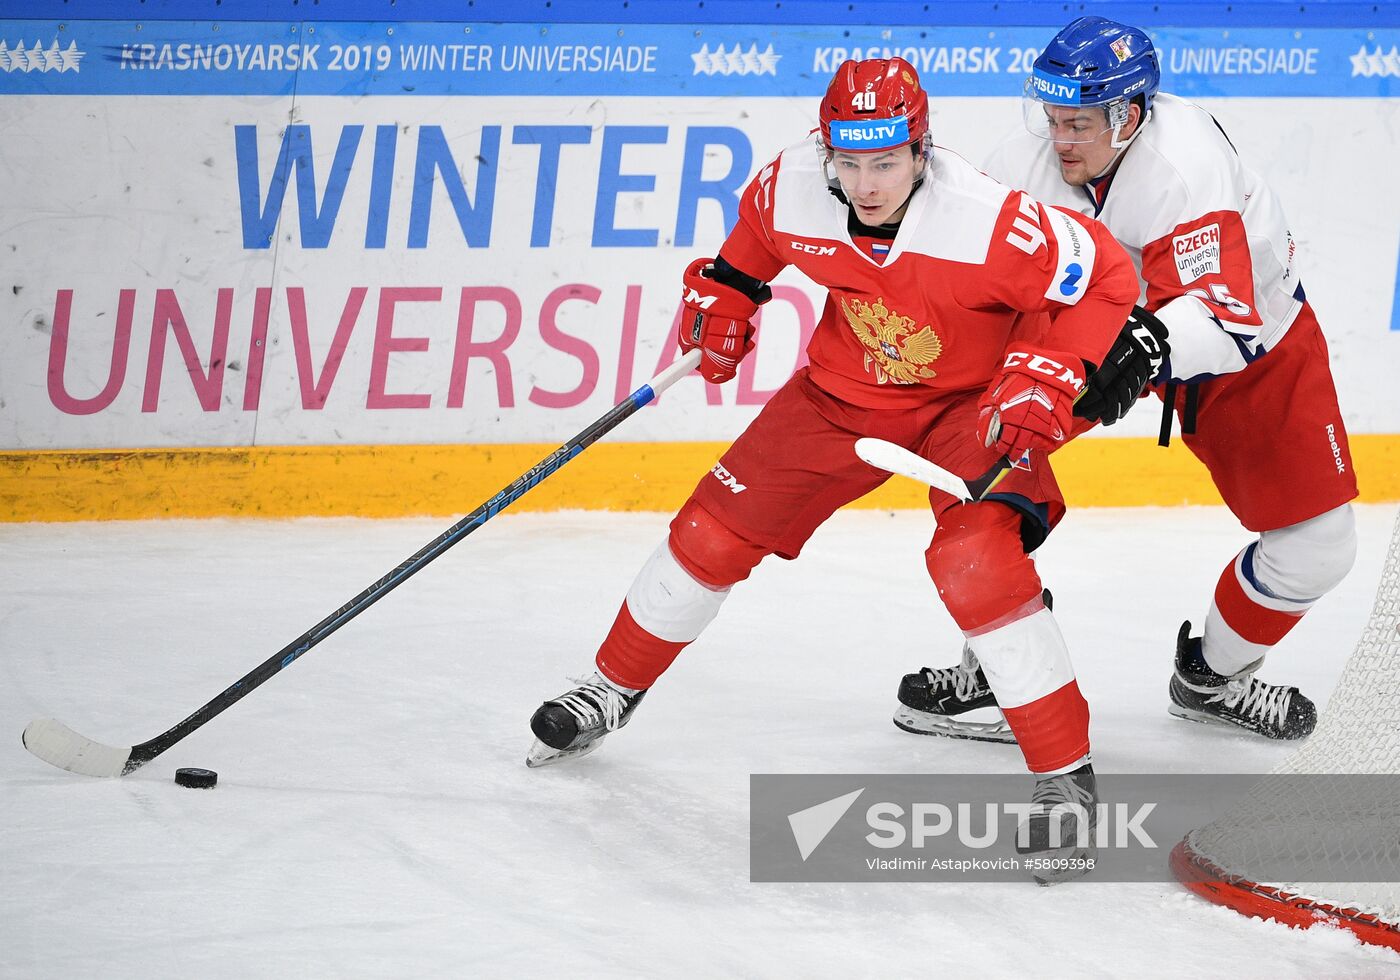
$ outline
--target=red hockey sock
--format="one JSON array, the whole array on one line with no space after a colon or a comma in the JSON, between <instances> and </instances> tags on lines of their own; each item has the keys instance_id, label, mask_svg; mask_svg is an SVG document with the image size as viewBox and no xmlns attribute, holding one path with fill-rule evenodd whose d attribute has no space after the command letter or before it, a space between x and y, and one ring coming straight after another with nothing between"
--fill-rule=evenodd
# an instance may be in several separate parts
<instances>
[{"instance_id":1,"label":"red hockey sock","mask_svg":"<svg viewBox=\"0 0 1400 980\"><path fill-rule=\"evenodd\" d=\"M636 623L625 601L597 655L597 668L606 678L619 686L635 690L643 690L651 687L657 679L672 663L689 641L674 642L663 640L646 631Z\"/></svg>"},{"instance_id":2,"label":"red hockey sock","mask_svg":"<svg viewBox=\"0 0 1400 980\"><path fill-rule=\"evenodd\" d=\"M739 537L693 501L686 504L672 522L670 535L640 570L597 656L597 667L604 676L620 686L638 690L650 688L686 645L698 638L718 612L732 584L743 579L767 552Z\"/></svg>"},{"instance_id":3,"label":"red hockey sock","mask_svg":"<svg viewBox=\"0 0 1400 980\"><path fill-rule=\"evenodd\" d=\"M1040 698L1019 706L1001 708L1005 717L1023 751L1027 767L1033 773L1047 773L1059 770L1089 754L1089 709L1074 679L1067 684Z\"/></svg>"}]
</instances>

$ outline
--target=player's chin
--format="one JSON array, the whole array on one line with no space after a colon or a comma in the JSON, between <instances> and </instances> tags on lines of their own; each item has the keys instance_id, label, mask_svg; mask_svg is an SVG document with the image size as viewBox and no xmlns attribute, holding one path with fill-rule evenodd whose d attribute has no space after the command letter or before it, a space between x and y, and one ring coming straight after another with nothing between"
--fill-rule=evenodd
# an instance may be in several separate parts
<instances>
[{"instance_id":1,"label":"player's chin","mask_svg":"<svg viewBox=\"0 0 1400 980\"><path fill-rule=\"evenodd\" d=\"M1088 183L1089 178L1087 169L1081 162L1067 163L1061 160L1060 165L1061 174L1064 182L1072 186L1082 186Z\"/></svg>"}]
</instances>

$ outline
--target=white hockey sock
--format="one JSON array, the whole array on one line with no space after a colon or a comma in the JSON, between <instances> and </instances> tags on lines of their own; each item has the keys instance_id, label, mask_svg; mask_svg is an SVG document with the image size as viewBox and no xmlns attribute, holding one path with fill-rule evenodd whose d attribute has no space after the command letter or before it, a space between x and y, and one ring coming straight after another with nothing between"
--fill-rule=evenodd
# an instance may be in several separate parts
<instances>
[{"instance_id":1,"label":"white hockey sock","mask_svg":"<svg viewBox=\"0 0 1400 980\"><path fill-rule=\"evenodd\" d=\"M1003 714L1011 728L1024 755L1029 770L1038 773L1066 772L1083 764L1089 751L1088 708L1078 688L1066 644L1050 609L1041 606L1037 611L983 633L967 636L967 642L979 660Z\"/></svg>"},{"instance_id":2,"label":"white hockey sock","mask_svg":"<svg viewBox=\"0 0 1400 980\"><path fill-rule=\"evenodd\" d=\"M1354 517L1348 504L1311 519L1282 529L1262 532L1258 541L1244 549L1222 573L1206 622L1202 650L1205 661L1216 672L1229 677L1256 666L1322 596L1342 581L1354 562L1356 547Z\"/></svg>"},{"instance_id":3,"label":"white hockey sock","mask_svg":"<svg viewBox=\"0 0 1400 980\"><path fill-rule=\"evenodd\" d=\"M664 539L637 575L626 597L627 608L636 624L654 636L664 641L687 643L696 639L715 617L730 592L730 588L714 589L695 579L675 558Z\"/></svg>"}]
</instances>

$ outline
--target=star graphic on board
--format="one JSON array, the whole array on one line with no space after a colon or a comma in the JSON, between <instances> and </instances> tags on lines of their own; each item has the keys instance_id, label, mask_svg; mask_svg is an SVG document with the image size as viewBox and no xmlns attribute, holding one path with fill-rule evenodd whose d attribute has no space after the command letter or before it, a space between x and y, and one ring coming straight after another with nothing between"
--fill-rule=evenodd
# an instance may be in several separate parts
<instances>
[{"instance_id":1,"label":"star graphic on board","mask_svg":"<svg viewBox=\"0 0 1400 980\"><path fill-rule=\"evenodd\" d=\"M1364 44L1362 44L1357 53L1349 57L1352 67L1352 77L1361 76L1369 77L1371 73Z\"/></svg>"},{"instance_id":2,"label":"star graphic on board","mask_svg":"<svg viewBox=\"0 0 1400 980\"><path fill-rule=\"evenodd\" d=\"M754 76L766 74L776 75L776 66L782 55L775 53L771 42L764 51L759 51L755 42L746 51L737 41L731 51L723 43L711 50L706 43L697 51L689 55L694 65L692 74Z\"/></svg>"},{"instance_id":3,"label":"star graphic on board","mask_svg":"<svg viewBox=\"0 0 1400 980\"><path fill-rule=\"evenodd\" d=\"M22 41L17 45L9 50L7 71L28 71L29 69L27 53Z\"/></svg>"},{"instance_id":4,"label":"star graphic on board","mask_svg":"<svg viewBox=\"0 0 1400 980\"><path fill-rule=\"evenodd\" d=\"M79 71L79 64L86 53L78 49L76 41L71 41L67 48L61 48L58 41L54 40L47 49L37 39L29 49L22 40L12 47L4 40L0 40L0 72L50 72Z\"/></svg>"},{"instance_id":5,"label":"star graphic on board","mask_svg":"<svg viewBox=\"0 0 1400 980\"><path fill-rule=\"evenodd\" d=\"M42 62L44 71L62 71L64 66L62 52L56 40L43 53L43 58Z\"/></svg>"},{"instance_id":6,"label":"star graphic on board","mask_svg":"<svg viewBox=\"0 0 1400 980\"><path fill-rule=\"evenodd\" d=\"M1400 77L1400 47L1393 45L1389 53L1383 54L1379 46L1368 52L1364 43L1355 55L1349 56L1352 67L1352 76L1373 77L1386 77L1393 76Z\"/></svg>"},{"instance_id":7,"label":"star graphic on board","mask_svg":"<svg viewBox=\"0 0 1400 980\"><path fill-rule=\"evenodd\" d=\"M709 74L709 53L707 44L702 44L701 49L690 56L694 64L693 74Z\"/></svg>"}]
</instances>

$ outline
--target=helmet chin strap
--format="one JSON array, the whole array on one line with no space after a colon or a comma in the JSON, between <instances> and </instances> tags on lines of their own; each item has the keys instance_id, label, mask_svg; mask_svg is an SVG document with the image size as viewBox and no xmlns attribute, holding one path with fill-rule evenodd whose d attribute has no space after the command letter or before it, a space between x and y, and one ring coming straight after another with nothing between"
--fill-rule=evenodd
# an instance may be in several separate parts
<instances>
[{"instance_id":1,"label":"helmet chin strap","mask_svg":"<svg viewBox=\"0 0 1400 980\"><path fill-rule=\"evenodd\" d=\"M1129 146L1136 140L1150 120L1152 113L1150 108L1131 136L1124 140L1119 139L1123 123L1116 123L1113 127L1113 133L1110 145L1116 152L1107 165L1089 180L1096 180L1104 176L1116 167Z\"/></svg>"},{"instance_id":2,"label":"helmet chin strap","mask_svg":"<svg viewBox=\"0 0 1400 980\"><path fill-rule=\"evenodd\" d=\"M909 194L899 207L894 211L897 213L907 207L907 206L924 182L925 178L922 174L914 180Z\"/></svg>"}]
</instances>

